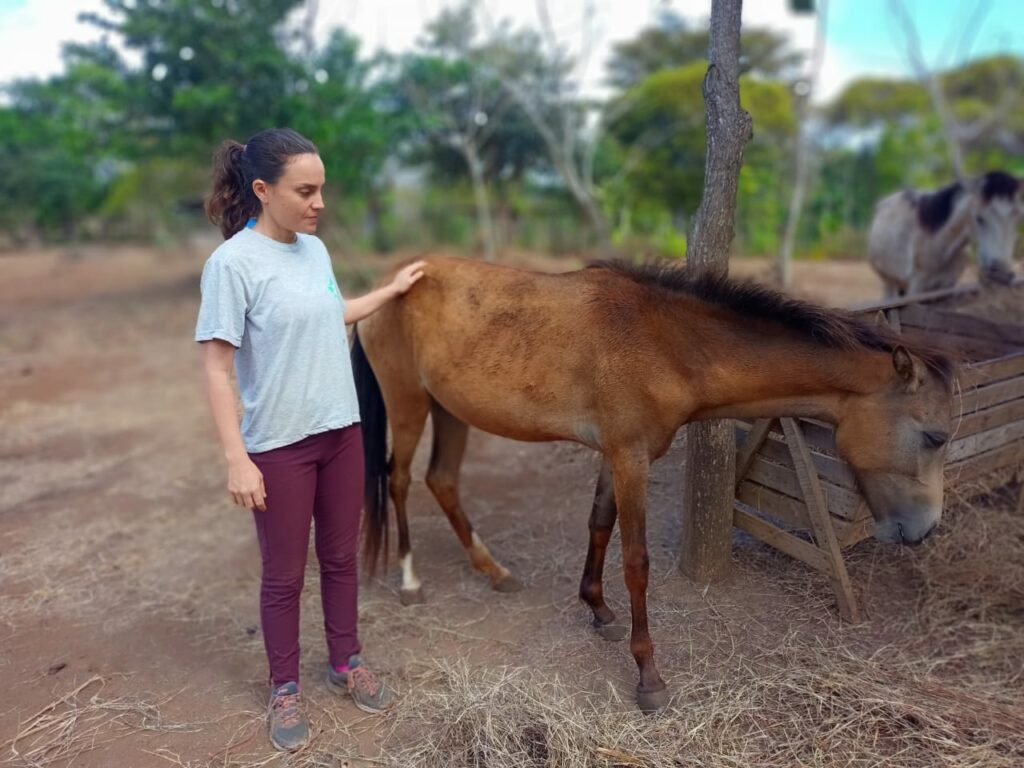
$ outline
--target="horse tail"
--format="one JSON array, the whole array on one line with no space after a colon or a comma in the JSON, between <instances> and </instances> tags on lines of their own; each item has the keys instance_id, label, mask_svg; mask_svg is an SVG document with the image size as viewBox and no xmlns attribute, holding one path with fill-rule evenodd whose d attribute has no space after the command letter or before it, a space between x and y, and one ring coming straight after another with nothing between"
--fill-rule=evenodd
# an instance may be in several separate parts
<instances>
[{"instance_id":1,"label":"horse tail","mask_svg":"<svg viewBox=\"0 0 1024 768\"><path fill-rule=\"evenodd\" d=\"M355 383L361 418L365 468L363 541L362 550L364 567L372 574L375 570L382 549L386 566L388 547L388 483L390 463L387 453L387 412L378 381L359 338L358 326L354 334L351 356Z\"/></svg>"}]
</instances>

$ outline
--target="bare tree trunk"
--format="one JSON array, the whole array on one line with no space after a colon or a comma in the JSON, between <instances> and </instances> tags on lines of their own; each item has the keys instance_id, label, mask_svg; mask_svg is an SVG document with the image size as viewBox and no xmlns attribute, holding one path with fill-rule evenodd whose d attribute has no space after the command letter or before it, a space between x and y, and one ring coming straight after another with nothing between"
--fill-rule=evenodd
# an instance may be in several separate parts
<instances>
[{"instance_id":1,"label":"bare tree trunk","mask_svg":"<svg viewBox=\"0 0 1024 768\"><path fill-rule=\"evenodd\" d=\"M957 138L957 122L947 101L937 77L925 61L916 27L902 0L891 0L891 7L903 30L907 43L908 54L916 73L928 92L942 128L942 132L951 166L957 179L962 181L966 175L961 145Z\"/></svg>"},{"instance_id":2,"label":"bare tree trunk","mask_svg":"<svg viewBox=\"0 0 1024 768\"><path fill-rule=\"evenodd\" d=\"M496 255L496 248L495 237L486 182L483 171L483 167L476 150L475 146L470 139L462 143L461 149L469 167L473 190L479 235L481 239L486 261L491 262L495 261Z\"/></svg>"},{"instance_id":3,"label":"bare tree trunk","mask_svg":"<svg viewBox=\"0 0 1024 768\"><path fill-rule=\"evenodd\" d=\"M702 200L696 215L687 249L687 269L694 274L726 275L728 271L728 251L733 238L737 187L744 146L752 134L751 118L740 106L738 85L742 0L713 0L710 23L708 67L703 86L706 107L707 157ZM695 423L687 427L686 442L684 503L680 566L685 575L697 581L708 582L724 576L729 568L735 473L735 444L732 421L727 420Z\"/></svg>"},{"instance_id":4,"label":"bare tree trunk","mask_svg":"<svg viewBox=\"0 0 1024 768\"><path fill-rule=\"evenodd\" d=\"M783 237L779 252L777 268L779 281L784 287L791 283L791 265L799 223L810 178L810 146L808 121L811 103L821 68L825 45L825 33L828 5L827 0L819 0L816 21L816 29L806 93L798 95L796 159L795 180Z\"/></svg>"},{"instance_id":5,"label":"bare tree trunk","mask_svg":"<svg viewBox=\"0 0 1024 768\"><path fill-rule=\"evenodd\" d=\"M592 163L603 128L600 121L585 139L577 113L579 106L577 87L569 83L563 74L559 74L558 94L555 114L546 113L537 94L532 93L517 80L517 72L499 69L495 71L508 93L519 105L542 137L552 162L591 228L598 242L598 250L605 255L612 255L611 231L606 217L600 206L593 183ZM595 4L588 0L584 5L582 32L583 39L580 65L580 74L584 69L593 47ZM536 0L542 34L554 57L561 47L549 12L547 0Z\"/></svg>"}]
</instances>

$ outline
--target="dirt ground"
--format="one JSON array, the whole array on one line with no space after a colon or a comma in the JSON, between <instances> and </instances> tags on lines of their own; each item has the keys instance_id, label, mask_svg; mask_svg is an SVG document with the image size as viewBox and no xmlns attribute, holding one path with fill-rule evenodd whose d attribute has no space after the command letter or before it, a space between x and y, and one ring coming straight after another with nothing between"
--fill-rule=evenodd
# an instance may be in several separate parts
<instances>
[{"instance_id":1,"label":"dirt ground","mask_svg":"<svg viewBox=\"0 0 1024 768\"><path fill-rule=\"evenodd\" d=\"M258 619L259 560L251 518L226 500L221 460L200 387L197 352L191 338L198 302L198 275L211 243L198 242L175 253L121 247L0 255L0 685L0 760L24 766L240 766L300 764L270 751L263 728L266 672ZM526 666L571 680L580 690L622 702L623 717L634 717L630 704L636 671L626 643L608 643L591 634L575 594L586 550L586 526L598 464L590 451L567 444L521 444L473 432L462 484L468 513L494 554L527 584L517 595L496 595L472 569L422 481L426 461L421 447L411 501L413 545L429 602L404 609L399 603L397 567L362 586L361 631L367 658L404 696L434 684L439 665L467 664L476 669ZM871 619L853 628L840 623L828 585L807 568L748 539L737 538L732 575L723 583L701 589L680 576L676 561L680 489L678 448L656 465L649 489L650 613L661 672L674 691L777 650L795 638L859 649L868 657L912 642L899 620L917 600L916 554L865 541L850 559ZM302 675L314 722L316 750L301 764L340 766L344 754L392 765L393 752L419 735L363 713L327 692L319 680L324 658L315 558L311 553L303 601ZM795 291L836 305L867 301L879 296L879 284L862 262L797 264ZM605 577L612 604L622 617L628 615L618 553L613 545ZM766 263L738 261L734 273L761 273Z\"/></svg>"}]
</instances>

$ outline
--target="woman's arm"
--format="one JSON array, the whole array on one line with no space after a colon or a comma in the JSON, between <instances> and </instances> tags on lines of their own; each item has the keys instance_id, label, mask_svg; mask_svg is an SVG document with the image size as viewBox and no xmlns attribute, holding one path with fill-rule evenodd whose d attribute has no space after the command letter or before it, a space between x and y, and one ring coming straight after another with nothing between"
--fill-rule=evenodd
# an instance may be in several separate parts
<instances>
[{"instance_id":1,"label":"woman's arm","mask_svg":"<svg viewBox=\"0 0 1024 768\"><path fill-rule=\"evenodd\" d=\"M201 344L205 386L212 414L220 439L228 469L228 491L236 504L265 511L265 501L266 493L262 474L248 456L241 436L235 403L235 396L231 381L231 374L235 349L230 343L219 339L214 339Z\"/></svg>"},{"instance_id":2,"label":"woman's arm","mask_svg":"<svg viewBox=\"0 0 1024 768\"><path fill-rule=\"evenodd\" d=\"M392 299L407 292L423 275L424 261L418 261L408 265L398 272L389 284L359 298L347 300L345 304L344 323L348 325L355 323L371 315Z\"/></svg>"}]
</instances>

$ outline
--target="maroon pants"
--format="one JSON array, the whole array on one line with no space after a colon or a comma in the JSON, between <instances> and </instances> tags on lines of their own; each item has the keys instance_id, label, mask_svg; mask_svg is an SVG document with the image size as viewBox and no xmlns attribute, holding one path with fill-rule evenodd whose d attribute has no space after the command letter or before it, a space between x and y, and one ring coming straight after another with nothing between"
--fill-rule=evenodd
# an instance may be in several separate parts
<instances>
[{"instance_id":1,"label":"maroon pants","mask_svg":"<svg viewBox=\"0 0 1024 768\"><path fill-rule=\"evenodd\" d=\"M363 505L364 467L361 427L357 425L313 435L292 444L249 456L263 474L267 494L265 511L253 510L263 563L260 608L261 621L272 684L276 687L290 681L299 682L299 654L300 600L308 551L311 521L315 519L315 546L320 568L322 602L330 664L346 665L350 656L361 651L357 633L357 549L361 509Z\"/></svg>"}]
</instances>

